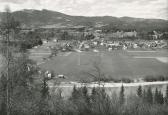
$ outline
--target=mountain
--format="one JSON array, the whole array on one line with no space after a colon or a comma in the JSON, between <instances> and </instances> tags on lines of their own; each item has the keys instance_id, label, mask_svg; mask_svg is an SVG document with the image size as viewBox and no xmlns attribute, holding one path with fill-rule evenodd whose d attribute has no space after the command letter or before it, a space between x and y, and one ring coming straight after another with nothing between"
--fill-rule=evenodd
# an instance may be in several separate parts
<instances>
[{"instance_id":1,"label":"mountain","mask_svg":"<svg viewBox=\"0 0 168 115\"><path fill-rule=\"evenodd\" d=\"M123 17L119 18L110 16L99 16L95 17L77 16L72 16L64 14L59 12L47 10L43 9L44 10L25 10L27 9L19 11L12 12L12 14L15 18L17 20L27 27L54 27L58 27L58 28L62 26L75 26L79 25L88 26L96 26L98 27L108 25L121 28L142 29L150 28L155 29L164 29L168 30L168 22L167 20L155 19L145 19L141 18ZM0 18L5 14L1 12L0 14Z\"/></svg>"}]
</instances>

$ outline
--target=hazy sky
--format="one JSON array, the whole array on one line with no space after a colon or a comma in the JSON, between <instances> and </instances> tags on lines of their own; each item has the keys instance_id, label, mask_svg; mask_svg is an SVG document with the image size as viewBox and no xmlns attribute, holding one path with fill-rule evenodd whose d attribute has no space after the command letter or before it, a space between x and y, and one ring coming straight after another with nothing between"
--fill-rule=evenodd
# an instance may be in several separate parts
<instances>
[{"instance_id":1,"label":"hazy sky","mask_svg":"<svg viewBox=\"0 0 168 115\"><path fill-rule=\"evenodd\" d=\"M105 15L121 17L124 16L136 17L145 18L151 18L168 19L168 0L0 0L0 11L3 11L5 6L9 5L12 11L14 11L24 9L45 9L52 10L64 13L71 15L75 15L92 16L105 16Z\"/></svg>"}]
</instances>

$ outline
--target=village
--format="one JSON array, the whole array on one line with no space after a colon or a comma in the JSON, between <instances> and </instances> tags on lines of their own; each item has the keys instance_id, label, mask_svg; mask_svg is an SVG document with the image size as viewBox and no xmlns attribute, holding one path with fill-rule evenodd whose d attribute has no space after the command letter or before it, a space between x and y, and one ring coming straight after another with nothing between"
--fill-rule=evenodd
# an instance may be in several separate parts
<instances>
[{"instance_id":1,"label":"village","mask_svg":"<svg viewBox=\"0 0 168 115\"><path fill-rule=\"evenodd\" d=\"M83 26L71 28L64 28L60 30L55 29L55 30L52 28L46 29L32 30L34 31L42 33L47 35L47 33L49 37L44 37L47 39L42 39L42 45L38 45L29 50L30 55L30 59L32 59L36 61L38 66L45 64L47 60L51 60L63 55L68 56L73 54L70 53L77 52L75 53L88 52L92 52L92 54L97 53L106 52L110 52L112 53L118 51L122 51L127 52L131 51L140 52L158 52L162 51L166 52L168 47L168 45L167 38L162 38L160 34L159 33L158 35L156 31L153 31L153 35L149 34L147 39L140 39L140 37L136 31L126 32L120 31L122 32L108 33L109 34L104 33L99 29L90 29L90 28L86 30ZM66 72L57 72L56 76L55 75L53 71L55 71L53 69L49 70L50 66L46 71L46 75L50 78L52 77L50 76L54 76L57 78L61 78L66 79L69 75L68 76ZM165 56L167 56L167 53L163 58L166 59L162 61L168 60ZM165 34L167 33L162 33L162 37Z\"/></svg>"},{"instance_id":2,"label":"village","mask_svg":"<svg viewBox=\"0 0 168 115\"><path fill-rule=\"evenodd\" d=\"M43 43L51 42L55 42L57 44L54 46L50 47L51 49L56 48L56 49L60 49L63 51L67 51L79 49L77 50L86 50L84 51L92 50L95 48L101 48L99 47L106 49L110 51L110 50L123 49L121 50L132 49L152 50L159 49L166 49L167 47L167 37L161 37L163 36L167 36L167 33L165 32L160 34L154 30L154 31L146 35L147 37L148 35L148 39L144 39L135 31L126 32L120 31L119 33L119 31L111 33L103 33L100 29L96 29L90 28L84 29L86 28L82 26L78 27L80 26L72 28L64 28L61 30L60 31L62 32L54 33L53 30L54 29L46 29L41 32L45 32L43 31L54 34L50 39L50 41L47 39L43 39ZM63 35L57 35L63 32ZM82 33L81 31L82 29Z\"/></svg>"}]
</instances>

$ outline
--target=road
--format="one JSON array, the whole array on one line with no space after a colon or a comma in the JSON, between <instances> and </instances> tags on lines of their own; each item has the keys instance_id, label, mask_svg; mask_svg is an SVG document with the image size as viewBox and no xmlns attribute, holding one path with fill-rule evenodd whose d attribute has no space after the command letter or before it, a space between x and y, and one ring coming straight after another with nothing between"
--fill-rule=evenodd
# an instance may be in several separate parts
<instances>
[{"instance_id":1,"label":"road","mask_svg":"<svg viewBox=\"0 0 168 115\"><path fill-rule=\"evenodd\" d=\"M133 87L144 86L148 86L152 85L150 86L157 85L165 85L167 84L168 86L168 81L159 81L155 82L145 82L129 83L109 83L111 82L107 83L109 82L101 83L100 86L98 82L87 83L73 82L62 82L58 85L55 85L55 86L51 83L48 84L50 88L55 87L62 87L60 88L67 87L75 87L73 86L80 87L84 86L89 87L108 87L108 88L112 87L110 88L115 87L113 88L121 87L123 85L125 87Z\"/></svg>"}]
</instances>

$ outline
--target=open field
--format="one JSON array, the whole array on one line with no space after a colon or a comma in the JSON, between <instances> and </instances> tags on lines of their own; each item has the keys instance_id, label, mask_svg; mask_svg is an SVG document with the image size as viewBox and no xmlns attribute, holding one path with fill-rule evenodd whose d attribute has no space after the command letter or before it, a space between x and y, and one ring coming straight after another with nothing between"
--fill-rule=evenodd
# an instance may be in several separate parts
<instances>
[{"instance_id":1,"label":"open field","mask_svg":"<svg viewBox=\"0 0 168 115\"><path fill-rule=\"evenodd\" d=\"M146 76L155 75L153 76L161 75L168 76L168 70L167 72L168 66L168 62L166 61L168 58L168 52L166 51L131 51L115 50L110 52L106 51L94 52L91 51L87 52L66 52L54 57L50 60L47 60L40 64L38 65L42 68L48 70L52 70L57 74L63 74L67 77L65 81L86 81L94 79L87 73L89 73L96 74L94 70L95 70L94 66L93 66L95 62L100 64L97 64L100 69L105 75L108 78L117 78L119 79L124 78L128 78L135 79L140 78Z\"/></svg>"}]
</instances>

